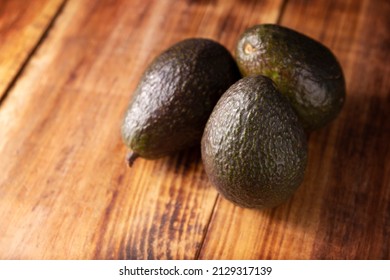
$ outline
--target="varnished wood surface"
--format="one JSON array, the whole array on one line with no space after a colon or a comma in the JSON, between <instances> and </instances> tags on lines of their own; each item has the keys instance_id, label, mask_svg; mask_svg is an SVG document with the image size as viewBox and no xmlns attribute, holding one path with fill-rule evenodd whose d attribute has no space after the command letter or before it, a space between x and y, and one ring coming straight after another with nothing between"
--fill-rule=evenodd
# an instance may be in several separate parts
<instances>
[{"instance_id":1,"label":"varnished wood surface","mask_svg":"<svg viewBox=\"0 0 390 280\"><path fill-rule=\"evenodd\" d=\"M2 0L0 3L0 100L6 94L8 90L17 79L18 74L34 53L35 47L39 44L39 40L44 40L45 32L56 17L64 4L64 0L44 0L35 1L13 0Z\"/></svg>"},{"instance_id":2,"label":"varnished wood surface","mask_svg":"<svg viewBox=\"0 0 390 280\"><path fill-rule=\"evenodd\" d=\"M131 0L101 1L86 0L50 1L37 0L28 13L10 0L0 10L0 62L0 96L4 96L0 106L0 218L0 259L390 259L390 208L389 113L390 107L389 22L390 6L389 1L297 1L232 1L156 1ZM332 49L342 64L347 82L347 101L341 115L327 127L312 134L309 140L309 161L304 183L290 201L276 209L261 211L240 208L220 197L207 180L197 147L156 161L138 160L130 170L123 161L127 151L120 138L120 125L129 100L146 65L160 52L179 40L190 37L207 37L219 41L232 51L239 35L246 27L263 22L278 22L314 37ZM23 24L11 24L10 14L24 15Z\"/></svg>"}]
</instances>

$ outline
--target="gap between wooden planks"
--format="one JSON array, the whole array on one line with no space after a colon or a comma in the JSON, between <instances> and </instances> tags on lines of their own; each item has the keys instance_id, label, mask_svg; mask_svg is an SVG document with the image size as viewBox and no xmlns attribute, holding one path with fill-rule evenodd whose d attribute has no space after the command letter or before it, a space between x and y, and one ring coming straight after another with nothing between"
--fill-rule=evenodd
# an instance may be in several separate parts
<instances>
[{"instance_id":1,"label":"gap between wooden planks","mask_svg":"<svg viewBox=\"0 0 390 280\"><path fill-rule=\"evenodd\" d=\"M0 96L0 106L6 96L23 71L23 70L47 34L51 26L64 7L66 0L61 0L51 1L45 0L33 1L8 0L0 2Z\"/></svg>"}]
</instances>

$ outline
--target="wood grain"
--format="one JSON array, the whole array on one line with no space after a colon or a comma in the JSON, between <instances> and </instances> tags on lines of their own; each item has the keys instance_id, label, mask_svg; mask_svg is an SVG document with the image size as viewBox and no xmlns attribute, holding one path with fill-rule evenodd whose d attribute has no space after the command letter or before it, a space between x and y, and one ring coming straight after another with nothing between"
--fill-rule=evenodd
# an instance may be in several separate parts
<instances>
[{"instance_id":1,"label":"wood grain","mask_svg":"<svg viewBox=\"0 0 390 280\"><path fill-rule=\"evenodd\" d=\"M132 169L128 169L124 161L126 150L120 138L120 128L122 117L137 82L146 66L154 56L180 39L196 36L214 38L232 49L239 33L247 26L256 23L277 20L282 1L145 1L101 1L85 0L68 2L48 35L36 51L0 109L0 152L3 159L0 164L0 218L4 226L0 227L0 259L193 259L198 256L217 197L216 191L210 186L203 170L197 148L155 161L138 160Z\"/></svg>"},{"instance_id":2,"label":"wood grain","mask_svg":"<svg viewBox=\"0 0 390 280\"><path fill-rule=\"evenodd\" d=\"M22 69L27 60L33 53L36 46L40 40L44 36L50 25L61 10L62 6L65 2L64 0L40 0L34 1L12 0L2 0L0 3L0 101L5 94Z\"/></svg>"},{"instance_id":3,"label":"wood grain","mask_svg":"<svg viewBox=\"0 0 390 280\"><path fill-rule=\"evenodd\" d=\"M177 1L111 0L41 1L19 1L2 1L0 5L0 38L8 43L0 45L0 95L6 93L7 97L0 105L0 221L0 259L363 259L390 259L390 163L389 159L390 65L389 2L380 0L314 1L197 0ZM304 183L289 202L276 209L261 211L239 208L219 196L206 177L197 147L159 160L151 161L139 159L131 169L127 168L124 158L127 151L120 138L120 125L129 100L146 65L160 52L179 40L190 37L207 37L219 41L232 51L239 34L246 28L262 22L279 22L314 37L332 49L342 64L347 80L347 101L341 115L327 127L311 135L309 142L309 162ZM61 3L67 3L60 13Z\"/></svg>"},{"instance_id":4,"label":"wood grain","mask_svg":"<svg viewBox=\"0 0 390 280\"><path fill-rule=\"evenodd\" d=\"M390 259L390 151L389 147L390 133L389 113L390 109L390 56L390 43L389 25L390 3L386 1L329 1L321 0L309 1L294 0L288 1L281 19L281 24L291 27L317 39L332 49L342 64L347 82L347 101L341 115L332 123L324 129L312 134L309 143L309 161L304 183L288 203L276 209L264 211L255 211L236 207L219 197L200 255L204 259Z\"/></svg>"}]
</instances>

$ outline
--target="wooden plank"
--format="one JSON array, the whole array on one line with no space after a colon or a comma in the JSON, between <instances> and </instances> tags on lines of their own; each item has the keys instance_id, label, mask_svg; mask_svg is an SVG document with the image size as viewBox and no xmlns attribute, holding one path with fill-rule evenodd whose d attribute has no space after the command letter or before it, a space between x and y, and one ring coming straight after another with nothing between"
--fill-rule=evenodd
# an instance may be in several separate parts
<instances>
[{"instance_id":1,"label":"wooden plank","mask_svg":"<svg viewBox=\"0 0 390 280\"><path fill-rule=\"evenodd\" d=\"M276 209L263 211L257 211L237 208L220 197L199 257L203 259L384 259L390 259L390 152L389 148L390 126L389 120L390 104L389 93L390 83L389 46L390 34L388 30L389 26L390 3L386 1L340 1L318 0L312 1L294 0L287 3L281 24L294 28L319 40L332 49L340 60L345 72L347 84L347 102L339 118L324 129L311 135L309 143L309 162L304 183L289 202Z\"/></svg>"},{"instance_id":2,"label":"wooden plank","mask_svg":"<svg viewBox=\"0 0 390 280\"><path fill-rule=\"evenodd\" d=\"M0 101L9 88L28 58L34 50L40 39L45 33L49 26L57 15L65 1L63 0L55 0L53 1L47 0L27 1L21 0L2 0L0 3Z\"/></svg>"},{"instance_id":3,"label":"wooden plank","mask_svg":"<svg viewBox=\"0 0 390 280\"><path fill-rule=\"evenodd\" d=\"M124 161L126 150L120 138L120 125L130 97L144 69L154 56L180 39L196 36L214 38L232 49L239 32L246 26L256 22L275 21L279 12L281 1L213 1L137 1L86 1L69 1L54 27L25 70L0 110L0 151L2 155L0 179L0 258L29 259L190 259L197 257L218 194L210 186L203 170L197 148L155 161L137 160L133 168L128 169Z\"/></svg>"}]
</instances>

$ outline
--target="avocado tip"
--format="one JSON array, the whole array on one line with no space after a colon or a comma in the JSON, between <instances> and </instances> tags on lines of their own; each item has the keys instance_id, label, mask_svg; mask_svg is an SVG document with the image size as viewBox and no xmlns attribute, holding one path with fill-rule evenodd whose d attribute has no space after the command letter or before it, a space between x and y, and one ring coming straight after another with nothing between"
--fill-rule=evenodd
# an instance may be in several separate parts
<instances>
[{"instance_id":1,"label":"avocado tip","mask_svg":"<svg viewBox=\"0 0 390 280\"><path fill-rule=\"evenodd\" d=\"M139 157L139 154L138 154L134 152L129 152L126 157L126 160L129 167L133 167L132 166L137 158Z\"/></svg>"}]
</instances>

